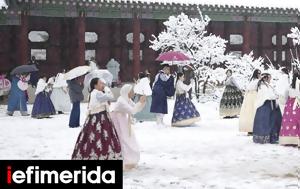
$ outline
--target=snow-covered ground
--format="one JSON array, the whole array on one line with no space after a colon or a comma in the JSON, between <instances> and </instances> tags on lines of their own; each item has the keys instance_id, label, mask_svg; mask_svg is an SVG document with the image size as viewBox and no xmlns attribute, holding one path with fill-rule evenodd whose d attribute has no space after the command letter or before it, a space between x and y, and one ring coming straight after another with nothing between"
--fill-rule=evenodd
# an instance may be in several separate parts
<instances>
[{"instance_id":1,"label":"snow-covered ground","mask_svg":"<svg viewBox=\"0 0 300 189\"><path fill-rule=\"evenodd\" d=\"M299 177L300 171L300 153L297 148L274 145L262 145L254 144L251 137L247 137L245 133L238 133L238 119L227 119L223 120L218 117L217 102L208 102L197 105L203 120L192 127L180 128L157 128L154 122L139 123L134 126L141 150L141 160L138 168L130 172L124 173L124 189L146 188L155 189L161 188L226 189L300 189ZM0 106L0 159L69 159L79 132L80 128L72 129L68 128L68 115L57 115L50 119L38 120L17 115L13 117L4 116L6 106ZM165 123L170 123L171 114L165 117ZM86 104L82 104L82 114L85 113ZM83 114L82 122L86 119ZM170 101L170 108L174 102Z\"/></svg>"}]
</instances>

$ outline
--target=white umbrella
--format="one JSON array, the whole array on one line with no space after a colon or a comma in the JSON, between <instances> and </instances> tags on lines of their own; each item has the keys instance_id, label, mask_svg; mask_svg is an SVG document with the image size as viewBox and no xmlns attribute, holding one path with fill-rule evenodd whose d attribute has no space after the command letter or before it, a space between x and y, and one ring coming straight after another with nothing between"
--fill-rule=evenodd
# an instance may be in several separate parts
<instances>
[{"instance_id":1,"label":"white umbrella","mask_svg":"<svg viewBox=\"0 0 300 189\"><path fill-rule=\"evenodd\" d=\"M106 84L110 86L112 82L113 78L113 76L108 70L102 69L97 69L99 70L95 70L85 76L84 83L84 85L88 88L89 88L90 82L93 78L97 78L102 79L106 82Z\"/></svg>"},{"instance_id":2,"label":"white umbrella","mask_svg":"<svg viewBox=\"0 0 300 189\"><path fill-rule=\"evenodd\" d=\"M65 74L64 79L68 80L72 80L73 79L84 75L89 72L91 68L88 66L79 66L71 70Z\"/></svg>"}]
</instances>

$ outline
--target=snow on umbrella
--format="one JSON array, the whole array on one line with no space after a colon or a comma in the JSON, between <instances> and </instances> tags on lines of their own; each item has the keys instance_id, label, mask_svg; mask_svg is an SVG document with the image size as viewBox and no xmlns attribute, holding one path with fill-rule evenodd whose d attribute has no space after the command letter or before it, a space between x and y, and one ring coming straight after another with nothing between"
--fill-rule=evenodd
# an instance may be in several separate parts
<instances>
[{"instance_id":1,"label":"snow on umbrella","mask_svg":"<svg viewBox=\"0 0 300 189\"><path fill-rule=\"evenodd\" d=\"M107 70L103 69L97 69L99 70L95 70L85 76L84 83L84 85L88 88L89 88L90 82L93 78L97 78L102 79L106 82L107 85L111 85L113 79L113 75Z\"/></svg>"},{"instance_id":2,"label":"snow on umbrella","mask_svg":"<svg viewBox=\"0 0 300 189\"><path fill-rule=\"evenodd\" d=\"M65 74L64 79L69 80L71 80L84 75L90 71L90 67L88 66L79 66L75 68L74 68Z\"/></svg>"},{"instance_id":3,"label":"snow on umbrella","mask_svg":"<svg viewBox=\"0 0 300 189\"><path fill-rule=\"evenodd\" d=\"M161 61L165 62L163 61L171 62L173 65L175 61L175 64L178 64L178 62L181 62L190 60L190 58L184 54L178 51L168 51L170 52L161 53L157 59L155 60L160 61Z\"/></svg>"},{"instance_id":4,"label":"snow on umbrella","mask_svg":"<svg viewBox=\"0 0 300 189\"><path fill-rule=\"evenodd\" d=\"M20 66L19 66L13 69L10 74L13 75L24 74L38 71L37 67L34 65L22 65Z\"/></svg>"}]
</instances>

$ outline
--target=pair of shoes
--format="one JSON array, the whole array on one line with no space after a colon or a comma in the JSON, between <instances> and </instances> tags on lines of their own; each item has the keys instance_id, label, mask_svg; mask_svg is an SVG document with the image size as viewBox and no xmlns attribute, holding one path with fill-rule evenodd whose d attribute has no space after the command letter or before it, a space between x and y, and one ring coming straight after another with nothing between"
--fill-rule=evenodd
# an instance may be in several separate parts
<instances>
[{"instance_id":1,"label":"pair of shoes","mask_svg":"<svg viewBox=\"0 0 300 189\"><path fill-rule=\"evenodd\" d=\"M29 116L31 114L25 113L20 115L24 116Z\"/></svg>"},{"instance_id":2,"label":"pair of shoes","mask_svg":"<svg viewBox=\"0 0 300 189\"><path fill-rule=\"evenodd\" d=\"M65 114L61 111L58 111L58 114Z\"/></svg>"},{"instance_id":3,"label":"pair of shoes","mask_svg":"<svg viewBox=\"0 0 300 189\"><path fill-rule=\"evenodd\" d=\"M8 116L13 116L13 113L7 113Z\"/></svg>"}]
</instances>

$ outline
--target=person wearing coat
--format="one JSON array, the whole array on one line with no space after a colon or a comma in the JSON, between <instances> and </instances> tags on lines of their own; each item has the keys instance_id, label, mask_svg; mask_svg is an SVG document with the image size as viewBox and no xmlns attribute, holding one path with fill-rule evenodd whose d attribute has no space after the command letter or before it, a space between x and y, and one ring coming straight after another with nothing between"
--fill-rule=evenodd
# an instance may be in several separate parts
<instances>
[{"instance_id":1,"label":"person wearing coat","mask_svg":"<svg viewBox=\"0 0 300 189\"><path fill-rule=\"evenodd\" d=\"M83 89L84 87L82 81L81 83L81 78L74 78L76 79L69 80L67 81L69 89L69 94L72 104L72 108L70 116L69 125L70 128L75 128L80 126L80 103L84 98L83 93Z\"/></svg>"},{"instance_id":2,"label":"person wearing coat","mask_svg":"<svg viewBox=\"0 0 300 189\"><path fill-rule=\"evenodd\" d=\"M26 91L28 87L28 82L30 78L30 74L25 74L21 75L17 75L13 76L11 85L11 89L9 93L8 102L7 115L12 116L14 116L13 115L15 111L20 111L20 112L22 116L27 116L31 115L29 113L28 115L27 108Z\"/></svg>"},{"instance_id":3,"label":"person wearing coat","mask_svg":"<svg viewBox=\"0 0 300 189\"><path fill-rule=\"evenodd\" d=\"M174 82L174 78L170 73L170 66L168 65L164 65L162 71L161 69L157 75L156 74L155 80L153 84L152 95L152 101L151 105L150 112L155 113L156 113L157 121L157 125L162 126L163 124L163 120L164 114L168 114L168 107L167 98L170 97L174 96L175 91Z\"/></svg>"},{"instance_id":4,"label":"person wearing coat","mask_svg":"<svg viewBox=\"0 0 300 189\"><path fill-rule=\"evenodd\" d=\"M44 118L49 118L50 116L55 114L56 112L52 102L50 98L49 89L49 84L46 83L47 78L43 76L38 81L35 93L36 97L34 102L32 112L31 114L33 118L41 119Z\"/></svg>"},{"instance_id":5,"label":"person wearing coat","mask_svg":"<svg viewBox=\"0 0 300 189\"><path fill-rule=\"evenodd\" d=\"M176 92L176 99L173 113L172 122L172 126L176 127L187 126L191 125L198 121L200 121L200 115L196 108L189 97L186 96L190 95L188 93L192 87L192 84L188 85L184 84L185 76L183 73L178 73L177 75Z\"/></svg>"},{"instance_id":6,"label":"person wearing coat","mask_svg":"<svg viewBox=\"0 0 300 189\"><path fill-rule=\"evenodd\" d=\"M140 153L139 148L132 125L132 121L133 115L142 110L145 105L146 96L141 96L138 103L134 103L131 99L133 98L134 94L133 87L129 84L125 84L120 91L120 96L117 101L114 105L111 110L112 111L110 115L116 129L121 145L123 160L123 170L130 170L136 166L140 158Z\"/></svg>"},{"instance_id":7,"label":"person wearing coat","mask_svg":"<svg viewBox=\"0 0 300 189\"><path fill-rule=\"evenodd\" d=\"M252 135L253 130L254 116L255 118L256 109L255 105L257 94L257 88L258 82L261 76L261 71L257 69L255 70L254 70L253 74L247 87L245 95L241 109L239 120L239 131L242 132L246 132L249 134L247 135Z\"/></svg>"},{"instance_id":8,"label":"person wearing coat","mask_svg":"<svg viewBox=\"0 0 300 189\"><path fill-rule=\"evenodd\" d=\"M81 131L77 139L74 150L72 156L72 160L121 160L122 156L121 145L115 128L112 123L112 122L108 113L109 107L109 103L114 97L110 89L106 86L104 81L98 78L93 78L90 83L90 93L88 107L88 113L87 118Z\"/></svg>"},{"instance_id":9,"label":"person wearing coat","mask_svg":"<svg viewBox=\"0 0 300 189\"><path fill-rule=\"evenodd\" d=\"M253 139L254 143L258 143L262 144L269 143L273 144L278 142L281 123L282 118L279 106L278 105L278 97L275 92L275 91L270 84L271 79L271 75L266 73L267 74L262 74L262 77L258 83L258 90L256 102L256 112L254 120L253 135Z\"/></svg>"}]
</instances>

